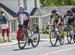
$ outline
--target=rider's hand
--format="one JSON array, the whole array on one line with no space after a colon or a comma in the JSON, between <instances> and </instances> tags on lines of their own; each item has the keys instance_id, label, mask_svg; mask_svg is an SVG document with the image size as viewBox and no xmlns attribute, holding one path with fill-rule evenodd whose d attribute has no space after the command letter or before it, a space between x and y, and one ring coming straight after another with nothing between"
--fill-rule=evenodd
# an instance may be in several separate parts
<instances>
[{"instance_id":1,"label":"rider's hand","mask_svg":"<svg viewBox=\"0 0 75 55\"><path fill-rule=\"evenodd\" d=\"M23 26L23 25L19 23L18 26L20 28L24 27Z\"/></svg>"},{"instance_id":2,"label":"rider's hand","mask_svg":"<svg viewBox=\"0 0 75 55\"><path fill-rule=\"evenodd\" d=\"M52 26L54 24L49 24L49 26Z\"/></svg>"}]
</instances>

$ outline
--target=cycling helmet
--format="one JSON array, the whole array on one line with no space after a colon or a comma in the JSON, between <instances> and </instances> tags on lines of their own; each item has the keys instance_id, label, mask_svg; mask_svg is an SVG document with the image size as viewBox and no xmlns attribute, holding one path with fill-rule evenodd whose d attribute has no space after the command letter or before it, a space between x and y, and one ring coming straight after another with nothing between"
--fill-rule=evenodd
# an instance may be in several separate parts
<instances>
[{"instance_id":1,"label":"cycling helmet","mask_svg":"<svg viewBox=\"0 0 75 55\"><path fill-rule=\"evenodd\" d=\"M73 14L74 13L70 10L67 10L66 16L67 15L68 16L72 16Z\"/></svg>"},{"instance_id":2,"label":"cycling helmet","mask_svg":"<svg viewBox=\"0 0 75 55\"><path fill-rule=\"evenodd\" d=\"M57 13L57 10L52 10L52 13Z\"/></svg>"},{"instance_id":3,"label":"cycling helmet","mask_svg":"<svg viewBox=\"0 0 75 55\"><path fill-rule=\"evenodd\" d=\"M75 7L72 7L71 9L74 14L75 12Z\"/></svg>"},{"instance_id":4,"label":"cycling helmet","mask_svg":"<svg viewBox=\"0 0 75 55\"><path fill-rule=\"evenodd\" d=\"M72 14L72 11L71 10L67 10L67 14Z\"/></svg>"}]
</instances>

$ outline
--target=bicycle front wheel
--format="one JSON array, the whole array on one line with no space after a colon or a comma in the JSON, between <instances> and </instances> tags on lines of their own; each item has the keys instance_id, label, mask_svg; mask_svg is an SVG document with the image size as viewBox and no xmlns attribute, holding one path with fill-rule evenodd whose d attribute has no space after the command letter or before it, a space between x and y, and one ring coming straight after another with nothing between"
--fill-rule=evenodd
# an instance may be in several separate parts
<instances>
[{"instance_id":1,"label":"bicycle front wheel","mask_svg":"<svg viewBox=\"0 0 75 55\"><path fill-rule=\"evenodd\" d=\"M25 33L23 33L22 36L22 40L20 40L18 41L18 45L20 49L24 49L24 47L25 47L27 42L27 38Z\"/></svg>"},{"instance_id":2,"label":"bicycle front wheel","mask_svg":"<svg viewBox=\"0 0 75 55\"><path fill-rule=\"evenodd\" d=\"M50 33L49 38L50 38L50 42L52 46L56 46L57 40L57 35L56 31L52 30Z\"/></svg>"}]
</instances>

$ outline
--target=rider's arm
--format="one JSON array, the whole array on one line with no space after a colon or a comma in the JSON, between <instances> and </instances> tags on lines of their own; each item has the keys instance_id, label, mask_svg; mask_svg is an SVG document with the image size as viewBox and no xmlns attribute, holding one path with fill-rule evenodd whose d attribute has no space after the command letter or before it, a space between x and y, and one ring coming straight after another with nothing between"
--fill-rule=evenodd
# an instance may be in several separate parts
<instances>
[{"instance_id":1,"label":"rider's arm","mask_svg":"<svg viewBox=\"0 0 75 55\"><path fill-rule=\"evenodd\" d=\"M59 17L59 20L57 24L58 26L61 22L61 17Z\"/></svg>"},{"instance_id":2,"label":"rider's arm","mask_svg":"<svg viewBox=\"0 0 75 55\"><path fill-rule=\"evenodd\" d=\"M29 19L29 25L31 28L32 24L32 21L30 16L28 17Z\"/></svg>"},{"instance_id":3,"label":"rider's arm","mask_svg":"<svg viewBox=\"0 0 75 55\"><path fill-rule=\"evenodd\" d=\"M50 20L49 18L48 25L50 25Z\"/></svg>"},{"instance_id":4,"label":"rider's arm","mask_svg":"<svg viewBox=\"0 0 75 55\"><path fill-rule=\"evenodd\" d=\"M17 16L17 20L19 24L20 22L21 21L19 16Z\"/></svg>"},{"instance_id":5,"label":"rider's arm","mask_svg":"<svg viewBox=\"0 0 75 55\"><path fill-rule=\"evenodd\" d=\"M50 17L50 19L48 23L48 24L52 24L51 23L53 16L52 14Z\"/></svg>"},{"instance_id":6,"label":"rider's arm","mask_svg":"<svg viewBox=\"0 0 75 55\"><path fill-rule=\"evenodd\" d=\"M27 11L26 14L29 20L29 23L28 24L31 29L32 27L32 20L29 13Z\"/></svg>"},{"instance_id":7,"label":"rider's arm","mask_svg":"<svg viewBox=\"0 0 75 55\"><path fill-rule=\"evenodd\" d=\"M66 18L66 15L64 15L64 18Z\"/></svg>"},{"instance_id":8,"label":"rider's arm","mask_svg":"<svg viewBox=\"0 0 75 55\"><path fill-rule=\"evenodd\" d=\"M18 12L17 16L17 20L19 24L21 22L21 18L19 17L20 13L21 12Z\"/></svg>"}]
</instances>

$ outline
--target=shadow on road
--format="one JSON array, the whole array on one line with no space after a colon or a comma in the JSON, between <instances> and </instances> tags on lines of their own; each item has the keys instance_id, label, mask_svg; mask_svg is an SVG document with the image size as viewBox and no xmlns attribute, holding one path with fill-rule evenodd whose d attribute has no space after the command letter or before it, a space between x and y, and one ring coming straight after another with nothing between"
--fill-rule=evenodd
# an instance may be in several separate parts
<instances>
[{"instance_id":1,"label":"shadow on road","mask_svg":"<svg viewBox=\"0 0 75 55\"><path fill-rule=\"evenodd\" d=\"M67 43L63 44L66 45L70 45ZM73 44L75 43L71 43L69 44Z\"/></svg>"},{"instance_id":2,"label":"shadow on road","mask_svg":"<svg viewBox=\"0 0 75 55\"><path fill-rule=\"evenodd\" d=\"M52 48L56 47L63 46L61 45L58 45L54 46L44 46L47 47L54 47Z\"/></svg>"},{"instance_id":3,"label":"shadow on road","mask_svg":"<svg viewBox=\"0 0 75 55\"><path fill-rule=\"evenodd\" d=\"M26 50L32 49L34 47L29 48L28 46L28 48L20 49L13 49L13 51L17 51Z\"/></svg>"},{"instance_id":4,"label":"shadow on road","mask_svg":"<svg viewBox=\"0 0 75 55\"><path fill-rule=\"evenodd\" d=\"M71 44L65 43L63 45L59 45L53 46L49 45L51 46L43 46L46 47L52 47L52 48L61 46L66 45L70 45L75 43L69 43Z\"/></svg>"}]
</instances>

